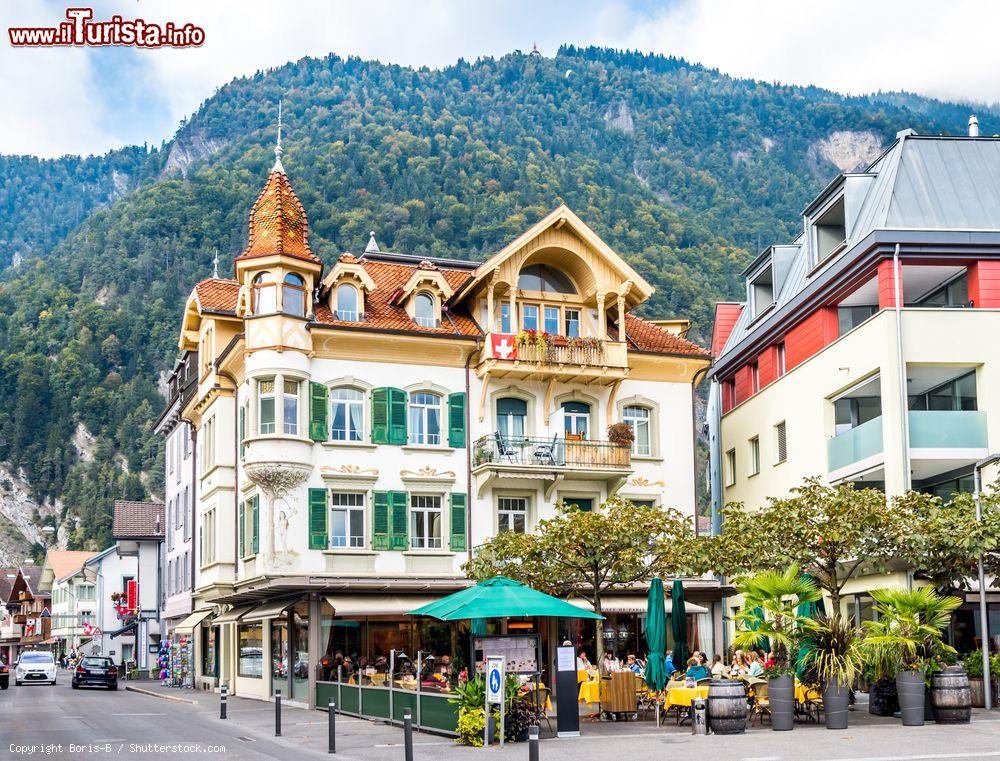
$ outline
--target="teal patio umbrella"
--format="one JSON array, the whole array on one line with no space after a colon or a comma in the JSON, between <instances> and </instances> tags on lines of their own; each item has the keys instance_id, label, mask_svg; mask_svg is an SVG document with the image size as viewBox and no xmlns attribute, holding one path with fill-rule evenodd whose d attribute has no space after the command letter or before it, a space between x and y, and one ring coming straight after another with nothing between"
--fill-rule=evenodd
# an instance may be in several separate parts
<instances>
[{"instance_id":1,"label":"teal patio umbrella","mask_svg":"<svg viewBox=\"0 0 1000 761\"><path fill-rule=\"evenodd\" d=\"M814 643L807 634L800 641L796 661L796 675L801 681L807 669L806 659L808 655L814 648ZM814 620L825 615L825 605L822 598L815 602L804 603L798 606L796 610L797 615ZM815 580L810 574L802 574L802 578L806 580Z\"/></svg>"},{"instance_id":2,"label":"teal patio umbrella","mask_svg":"<svg viewBox=\"0 0 1000 761\"><path fill-rule=\"evenodd\" d=\"M758 606L749 612L754 618L747 620L747 626L750 631L757 631L763 625L765 616L763 608ZM757 649L762 650L766 654L770 651L771 647L769 638L764 637L758 642Z\"/></svg>"},{"instance_id":3,"label":"teal patio umbrella","mask_svg":"<svg viewBox=\"0 0 1000 761\"><path fill-rule=\"evenodd\" d=\"M644 674L644 680L651 690L658 692L663 689L667 682L669 676L666 672L665 661L666 627L663 584L661 578L655 577L652 581L648 592L646 616L646 629L645 634L648 647L648 654Z\"/></svg>"},{"instance_id":4,"label":"teal patio umbrella","mask_svg":"<svg viewBox=\"0 0 1000 761\"><path fill-rule=\"evenodd\" d=\"M672 655L674 668L684 672L690 653L687 642L687 630L686 609L683 585L680 579L674 579L671 595L672 608L671 613L671 628L675 643Z\"/></svg>"},{"instance_id":5,"label":"teal patio umbrella","mask_svg":"<svg viewBox=\"0 0 1000 761\"><path fill-rule=\"evenodd\" d=\"M503 576L497 576L411 611L409 615L429 616L443 621L513 617L554 617L600 619L604 617L593 612L585 610L563 600L541 592Z\"/></svg>"}]
</instances>

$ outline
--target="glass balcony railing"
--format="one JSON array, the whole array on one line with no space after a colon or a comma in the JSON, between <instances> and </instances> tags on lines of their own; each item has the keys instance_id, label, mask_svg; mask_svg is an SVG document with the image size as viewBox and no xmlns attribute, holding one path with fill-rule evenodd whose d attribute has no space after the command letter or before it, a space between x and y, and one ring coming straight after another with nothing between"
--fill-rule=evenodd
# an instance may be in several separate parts
<instances>
[{"instance_id":1,"label":"glass balcony railing","mask_svg":"<svg viewBox=\"0 0 1000 761\"><path fill-rule=\"evenodd\" d=\"M882 417L878 416L868 421L829 439L827 443L828 453L828 470L832 472L882 452L883 448L883 428Z\"/></svg>"},{"instance_id":2,"label":"glass balcony railing","mask_svg":"<svg viewBox=\"0 0 1000 761\"><path fill-rule=\"evenodd\" d=\"M909 440L911 448L987 448L987 429L985 411L909 411Z\"/></svg>"}]
</instances>

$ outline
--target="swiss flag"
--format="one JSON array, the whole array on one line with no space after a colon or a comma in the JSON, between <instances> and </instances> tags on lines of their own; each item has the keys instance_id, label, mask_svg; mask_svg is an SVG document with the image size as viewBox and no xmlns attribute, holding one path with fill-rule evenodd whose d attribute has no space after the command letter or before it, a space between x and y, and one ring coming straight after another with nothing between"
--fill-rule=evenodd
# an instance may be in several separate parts
<instances>
[{"instance_id":1,"label":"swiss flag","mask_svg":"<svg viewBox=\"0 0 1000 761\"><path fill-rule=\"evenodd\" d=\"M494 358L509 360L510 359L516 359L517 353L514 336L510 334L499 334L495 333L491 335L491 353Z\"/></svg>"}]
</instances>

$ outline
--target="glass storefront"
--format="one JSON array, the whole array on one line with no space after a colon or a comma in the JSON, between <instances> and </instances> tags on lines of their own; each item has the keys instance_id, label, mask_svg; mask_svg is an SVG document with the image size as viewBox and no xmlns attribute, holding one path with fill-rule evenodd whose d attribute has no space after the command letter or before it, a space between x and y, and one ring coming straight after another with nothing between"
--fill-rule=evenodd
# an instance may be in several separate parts
<instances>
[{"instance_id":1,"label":"glass storefront","mask_svg":"<svg viewBox=\"0 0 1000 761\"><path fill-rule=\"evenodd\" d=\"M290 650L294 655L291 665L291 695L293 699L307 701L309 697L308 693L309 671L308 637L309 617L309 602L300 602L287 612L290 621L289 634Z\"/></svg>"},{"instance_id":2,"label":"glass storefront","mask_svg":"<svg viewBox=\"0 0 1000 761\"><path fill-rule=\"evenodd\" d=\"M219 673L218 640L219 627L203 625L201 628L201 648L202 672L204 676L218 678Z\"/></svg>"},{"instance_id":3,"label":"glass storefront","mask_svg":"<svg viewBox=\"0 0 1000 761\"><path fill-rule=\"evenodd\" d=\"M270 620L271 641L271 692L273 696L275 689L280 689L283 695L289 695L287 682L288 674L288 628L286 618L282 617Z\"/></svg>"},{"instance_id":4,"label":"glass storefront","mask_svg":"<svg viewBox=\"0 0 1000 761\"><path fill-rule=\"evenodd\" d=\"M238 651L239 655L237 675L241 677L262 678L263 674L263 626L259 623L250 623L238 625Z\"/></svg>"}]
</instances>

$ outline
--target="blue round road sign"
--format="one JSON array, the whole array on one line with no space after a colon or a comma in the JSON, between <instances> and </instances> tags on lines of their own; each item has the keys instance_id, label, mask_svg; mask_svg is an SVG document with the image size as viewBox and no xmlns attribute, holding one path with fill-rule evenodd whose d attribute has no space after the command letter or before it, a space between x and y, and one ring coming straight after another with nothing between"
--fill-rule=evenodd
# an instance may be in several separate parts
<instances>
[{"instance_id":1,"label":"blue round road sign","mask_svg":"<svg viewBox=\"0 0 1000 761\"><path fill-rule=\"evenodd\" d=\"M500 675L499 670L493 669L490 673L490 687L491 691L495 693L500 691Z\"/></svg>"}]
</instances>

